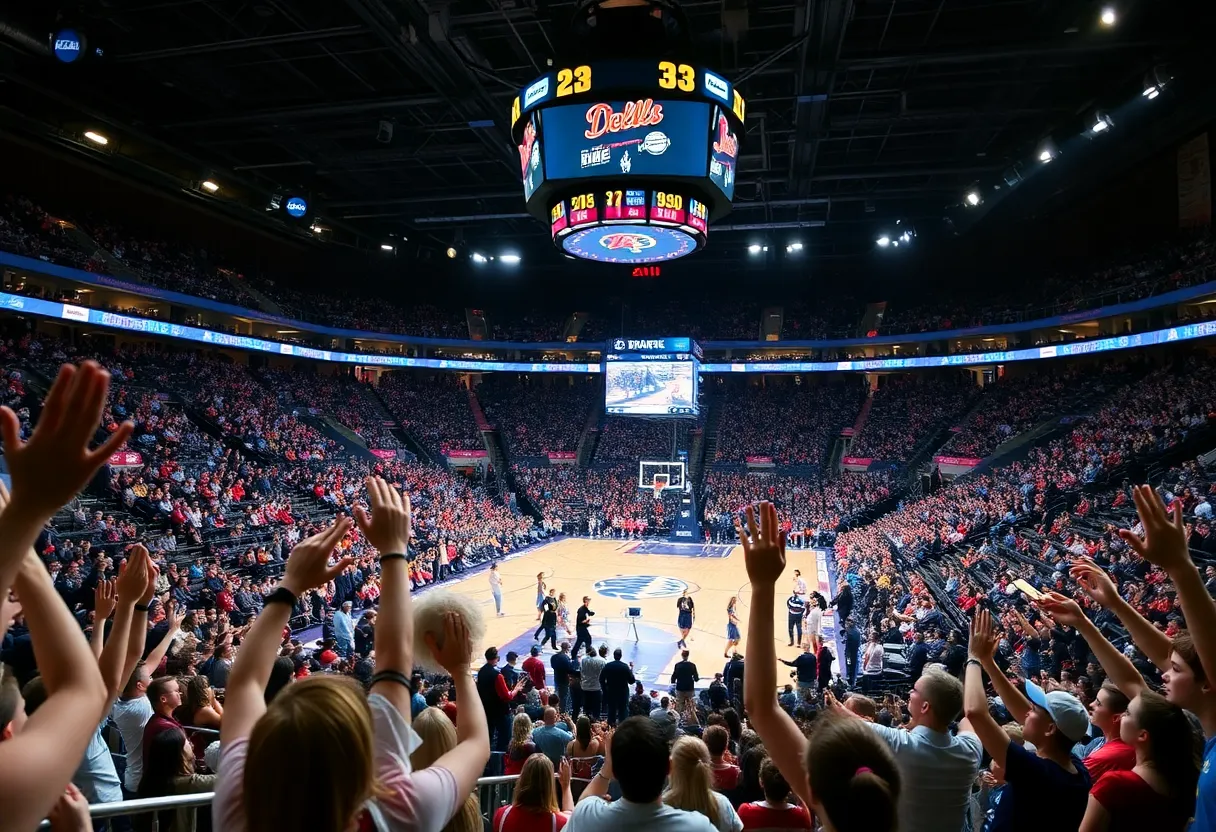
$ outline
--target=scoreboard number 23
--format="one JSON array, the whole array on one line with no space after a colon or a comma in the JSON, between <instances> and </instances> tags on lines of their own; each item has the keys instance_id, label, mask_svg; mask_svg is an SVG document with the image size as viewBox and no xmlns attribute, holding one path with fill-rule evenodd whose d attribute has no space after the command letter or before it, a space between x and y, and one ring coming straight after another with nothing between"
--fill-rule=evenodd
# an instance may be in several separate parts
<instances>
[{"instance_id":1,"label":"scoreboard number 23","mask_svg":"<svg viewBox=\"0 0 1216 832\"><path fill-rule=\"evenodd\" d=\"M566 68L560 69L557 74L557 80L556 97L563 97L568 95L585 93L591 89L591 83L592 75L590 65L580 65L572 69Z\"/></svg>"}]
</instances>

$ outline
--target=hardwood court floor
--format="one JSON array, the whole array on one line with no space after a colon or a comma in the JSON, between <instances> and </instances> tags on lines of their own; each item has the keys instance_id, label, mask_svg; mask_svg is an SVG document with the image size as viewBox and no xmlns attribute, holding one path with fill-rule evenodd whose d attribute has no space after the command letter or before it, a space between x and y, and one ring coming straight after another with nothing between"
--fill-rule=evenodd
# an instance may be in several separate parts
<instances>
[{"instance_id":1,"label":"hardwood court floor","mask_svg":"<svg viewBox=\"0 0 1216 832\"><path fill-rule=\"evenodd\" d=\"M571 628L582 597L589 594L596 617L592 632L594 643L625 649L625 659L638 662L634 673L648 686L669 683L672 666L679 660L676 602L683 581L695 603L696 617L687 645L705 684L723 667L728 601L732 595L739 597L736 610L744 640L739 649L746 654L746 630L751 595L741 547L716 547L727 556L704 556L696 544L671 546L642 543L640 547L684 551L688 555L640 554L629 551L639 546L639 541L572 539L560 540L499 564L503 585L503 617L496 617L486 572L482 572L449 587L478 601L487 623L487 643L477 647L477 656L490 644L525 655L537 625L535 605L537 572L545 572L547 586L567 595ZM777 656L794 659L799 649L788 647L785 604L792 587L794 568L800 568L810 590L819 587L819 556L812 550L789 550L786 573L778 582L774 615ZM636 646L624 615L629 606L641 607L642 617L638 622L640 641ZM789 668L778 666L778 683L787 682ZM558 640L575 640L559 630Z\"/></svg>"}]
</instances>

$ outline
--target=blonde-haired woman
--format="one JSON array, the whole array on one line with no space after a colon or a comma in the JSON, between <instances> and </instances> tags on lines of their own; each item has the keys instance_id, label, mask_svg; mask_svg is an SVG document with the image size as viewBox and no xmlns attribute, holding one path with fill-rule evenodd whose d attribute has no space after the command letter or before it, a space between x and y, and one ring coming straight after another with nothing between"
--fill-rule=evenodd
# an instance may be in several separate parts
<instances>
[{"instance_id":1,"label":"blonde-haired woman","mask_svg":"<svg viewBox=\"0 0 1216 832\"><path fill-rule=\"evenodd\" d=\"M517 713L514 718L512 726L512 737L505 755L504 764L504 775L515 775L520 773L526 760L538 750L532 740L531 735L533 726L531 720L526 713Z\"/></svg>"},{"instance_id":2,"label":"blonde-haired woman","mask_svg":"<svg viewBox=\"0 0 1216 832\"><path fill-rule=\"evenodd\" d=\"M561 802L559 806L554 786L554 769L551 761L545 754L537 753L529 757L524 764L510 805L499 808L493 817L492 832L557 832L563 828L574 808L574 802L571 790L571 766L567 759L562 759L558 774L561 791Z\"/></svg>"},{"instance_id":3,"label":"blonde-haired woman","mask_svg":"<svg viewBox=\"0 0 1216 832\"><path fill-rule=\"evenodd\" d=\"M488 727L470 671L471 651L467 626L460 614L447 614L442 633L428 633L426 640L437 661L451 675L461 708L456 746L423 771L413 771L408 760L419 739L408 723L411 705L409 675L413 667L413 623L406 554L411 522L409 500L378 476L365 479L372 513L359 505L353 512L366 540L379 552L383 590L375 637L377 670L366 698L357 684L341 678L314 676L285 687L267 706L263 695L293 606L303 591L325 585L354 561L346 556L329 566L330 555L352 526L345 516L292 549L284 578L247 634L228 681L221 737L221 762L213 808L216 828L231 832L279 828L342 832L369 821L381 828L408 828L417 832L440 832L471 792L489 757ZM286 760L308 760L303 768L282 765Z\"/></svg>"},{"instance_id":4,"label":"blonde-haired woman","mask_svg":"<svg viewBox=\"0 0 1216 832\"><path fill-rule=\"evenodd\" d=\"M410 755L410 764L414 771L420 771L430 767L457 746L457 732L452 722L439 707L427 707L415 718L412 727L423 742ZM442 832L482 832L484 826L480 813L480 804L476 795L470 795L449 822L443 827Z\"/></svg>"},{"instance_id":5,"label":"blonde-haired woman","mask_svg":"<svg viewBox=\"0 0 1216 832\"><path fill-rule=\"evenodd\" d=\"M722 794L712 789L713 772L711 756L705 743L699 738L686 736L678 739L672 747L670 772L668 787L662 798L666 805L686 811L700 813L709 819L720 832L741 832L744 825L729 800Z\"/></svg>"}]
</instances>

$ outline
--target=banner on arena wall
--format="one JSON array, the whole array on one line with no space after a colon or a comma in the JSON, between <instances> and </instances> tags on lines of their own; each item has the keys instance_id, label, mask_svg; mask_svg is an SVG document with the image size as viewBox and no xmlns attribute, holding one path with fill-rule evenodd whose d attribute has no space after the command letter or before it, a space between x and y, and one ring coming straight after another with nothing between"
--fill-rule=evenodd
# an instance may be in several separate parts
<instances>
[{"instance_id":1,"label":"banner on arena wall","mask_svg":"<svg viewBox=\"0 0 1216 832\"><path fill-rule=\"evenodd\" d=\"M1208 134L1206 132L1179 146L1177 153L1178 215L1180 228L1190 228L1210 225L1212 217L1211 198L1211 172Z\"/></svg>"},{"instance_id":2,"label":"banner on arena wall","mask_svg":"<svg viewBox=\"0 0 1216 832\"><path fill-rule=\"evenodd\" d=\"M770 468L775 466L774 459L770 456L755 455L746 457L746 462L749 467L761 467Z\"/></svg>"},{"instance_id":3,"label":"banner on arena wall","mask_svg":"<svg viewBox=\"0 0 1216 832\"><path fill-rule=\"evenodd\" d=\"M944 456L934 456L934 462L944 476L954 477L968 473L981 463L983 459L966 457Z\"/></svg>"},{"instance_id":4,"label":"banner on arena wall","mask_svg":"<svg viewBox=\"0 0 1216 832\"><path fill-rule=\"evenodd\" d=\"M489 456L486 450L447 450L443 454L450 458L483 458Z\"/></svg>"},{"instance_id":5,"label":"banner on arena wall","mask_svg":"<svg viewBox=\"0 0 1216 832\"><path fill-rule=\"evenodd\" d=\"M840 436L847 437L851 437L855 435L855 428L851 427L846 427L841 429Z\"/></svg>"},{"instance_id":6,"label":"banner on arena wall","mask_svg":"<svg viewBox=\"0 0 1216 832\"><path fill-rule=\"evenodd\" d=\"M394 449L369 449L370 453L382 459L397 459L397 451Z\"/></svg>"},{"instance_id":7,"label":"banner on arena wall","mask_svg":"<svg viewBox=\"0 0 1216 832\"><path fill-rule=\"evenodd\" d=\"M576 453L564 451L547 451L547 457L551 463L570 463L576 461Z\"/></svg>"},{"instance_id":8,"label":"banner on arena wall","mask_svg":"<svg viewBox=\"0 0 1216 832\"><path fill-rule=\"evenodd\" d=\"M866 472L874 461L874 458L853 457L847 456L842 458L841 464L844 469L853 472Z\"/></svg>"},{"instance_id":9,"label":"banner on arena wall","mask_svg":"<svg viewBox=\"0 0 1216 832\"><path fill-rule=\"evenodd\" d=\"M143 464L142 454L134 451L119 451L112 455L107 463L113 467L141 467Z\"/></svg>"}]
</instances>

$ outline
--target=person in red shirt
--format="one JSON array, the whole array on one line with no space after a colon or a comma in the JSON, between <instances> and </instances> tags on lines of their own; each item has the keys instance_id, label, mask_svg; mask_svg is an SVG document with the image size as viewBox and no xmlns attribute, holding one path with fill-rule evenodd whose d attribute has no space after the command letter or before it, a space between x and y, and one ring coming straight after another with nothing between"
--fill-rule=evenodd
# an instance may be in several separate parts
<instances>
[{"instance_id":1,"label":"person in red shirt","mask_svg":"<svg viewBox=\"0 0 1216 832\"><path fill-rule=\"evenodd\" d=\"M745 832L764 830L784 830L788 829L807 830L812 828L811 816L806 808L789 802L790 786L770 759L765 759L760 768L760 782L766 800L742 805L737 809Z\"/></svg>"},{"instance_id":2,"label":"person in red shirt","mask_svg":"<svg viewBox=\"0 0 1216 832\"><path fill-rule=\"evenodd\" d=\"M546 687L546 674L545 663L538 657L541 651L538 646L533 645L530 651L529 657L524 660L522 664L522 669L530 678L534 686L539 690Z\"/></svg>"},{"instance_id":3,"label":"person in red shirt","mask_svg":"<svg viewBox=\"0 0 1216 832\"><path fill-rule=\"evenodd\" d=\"M1196 735L1185 712L1162 696L1143 689L1132 701L1119 723L1121 739L1135 750L1136 765L1129 771L1110 771L1097 780L1091 789L1088 806L1080 828L1084 832L1118 832L1151 829L1161 832L1183 832L1192 817L1200 771L1195 751Z\"/></svg>"},{"instance_id":4,"label":"person in red shirt","mask_svg":"<svg viewBox=\"0 0 1216 832\"><path fill-rule=\"evenodd\" d=\"M151 682L147 689L147 695L153 709L153 714L145 725L141 746L143 750L150 748L155 737L165 730L182 728L181 724L171 715L182 703L182 696L179 684L174 677L159 677Z\"/></svg>"},{"instance_id":5,"label":"person in red shirt","mask_svg":"<svg viewBox=\"0 0 1216 832\"><path fill-rule=\"evenodd\" d=\"M729 732L726 728L720 725L710 725L705 729L703 738L711 757L712 765L713 787L715 791L726 791L737 787L740 775L740 769L736 766L725 761L724 757L727 751L730 737Z\"/></svg>"},{"instance_id":6,"label":"person in red shirt","mask_svg":"<svg viewBox=\"0 0 1216 832\"><path fill-rule=\"evenodd\" d=\"M525 762L516 785L512 803L497 810L493 818L492 832L561 832L574 808L574 803L571 790L571 767L568 759L562 758L558 774L561 790L561 803L559 807L554 786L554 771L552 763L545 754L538 753L529 757Z\"/></svg>"},{"instance_id":7,"label":"person in red shirt","mask_svg":"<svg viewBox=\"0 0 1216 832\"><path fill-rule=\"evenodd\" d=\"M1091 723L1102 732L1106 740L1104 744L1085 758L1083 762L1094 783L1104 774L1111 771L1129 771L1136 765L1136 753L1134 748L1123 741L1120 736L1120 724L1127 710L1129 699L1110 681L1104 682L1090 707Z\"/></svg>"}]
</instances>

